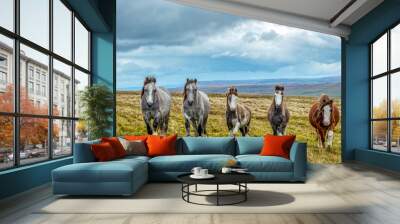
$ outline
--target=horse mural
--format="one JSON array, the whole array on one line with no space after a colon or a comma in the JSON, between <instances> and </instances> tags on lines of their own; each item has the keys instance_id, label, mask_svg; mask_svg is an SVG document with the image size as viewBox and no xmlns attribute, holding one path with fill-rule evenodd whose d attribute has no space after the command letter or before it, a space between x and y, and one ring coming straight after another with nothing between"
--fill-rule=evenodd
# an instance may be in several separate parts
<instances>
[{"instance_id":1,"label":"horse mural","mask_svg":"<svg viewBox=\"0 0 400 224\"><path fill-rule=\"evenodd\" d=\"M231 136L235 136L237 133L239 129L242 135L243 136L248 136L250 126L251 116L251 110L246 106L239 103L238 104L239 96L238 98L237 88L233 87L230 87L226 95L227 99L226 110L226 120L229 131Z\"/></svg>"},{"instance_id":2,"label":"horse mural","mask_svg":"<svg viewBox=\"0 0 400 224\"><path fill-rule=\"evenodd\" d=\"M157 135L159 130L161 130L161 135L165 135L167 133L171 103L171 97L169 93L164 89L160 87L156 86L156 77L149 76L145 78L141 94L141 107L148 134L152 135L153 134ZM151 124L152 119L153 123Z\"/></svg>"},{"instance_id":3,"label":"horse mural","mask_svg":"<svg viewBox=\"0 0 400 224\"><path fill-rule=\"evenodd\" d=\"M338 123L340 118L340 113L338 107L334 104L333 100L329 98L329 96L322 94L319 99L319 101L314 103L311 108L309 112L309 120L312 126L315 128L319 144L319 147L326 147L331 148L333 143L334 130ZM325 144L326 141L326 146Z\"/></svg>"},{"instance_id":4,"label":"horse mural","mask_svg":"<svg viewBox=\"0 0 400 224\"><path fill-rule=\"evenodd\" d=\"M290 114L288 109L284 100L284 86L278 85L276 86L275 87L275 91L273 99L268 111L268 119L270 123L273 130L273 134L276 135L283 135L285 134L285 130L290 118Z\"/></svg>"},{"instance_id":5,"label":"horse mural","mask_svg":"<svg viewBox=\"0 0 400 224\"><path fill-rule=\"evenodd\" d=\"M183 115L185 120L186 136L190 136L190 124L192 123L193 128L196 130L196 136L203 136L207 134L206 130L206 126L210 109L210 103L207 94L199 90L197 86L197 79L187 79L184 87L183 98Z\"/></svg>"}]
</instances>

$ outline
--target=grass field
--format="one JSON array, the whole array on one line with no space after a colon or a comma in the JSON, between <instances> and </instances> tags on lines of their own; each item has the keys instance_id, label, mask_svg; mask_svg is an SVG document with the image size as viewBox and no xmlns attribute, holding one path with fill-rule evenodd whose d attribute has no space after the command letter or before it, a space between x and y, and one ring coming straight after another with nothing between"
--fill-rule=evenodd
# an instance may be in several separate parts
<instances>
[{"instance_id":1,"label":"grass field","mask_svg":"<svg viewBox=\"0 0 400 224\"><path fill-rule=\"evenodd\" d=\"M313 163L341 163L341 129L340 124L336 127L334 135L334 142L332 150L319 149L317 144L316 135L308 120L308 112L313 102L317 100L317 97L287 96L286 100L291 116L286 132L288 134L295 134L298 141L307 142L308 146L308 160ZM129 134L140 135L146 133L145 124L142 117L140 106L140 92L119 92L117 95L117 135L124 135ZM240 95L240 102L248 106L252 109L252 118L250 128L250 136L262 136L267 133L272 133L272 130L267 119L267 111L272 99L270 96L250 95ZM224 94L209 94L211 105L211 110L208 121L207 128L208 136L227 136L229 133L226 125L225 116L226 100ZM180 136L185 136L184 122L182 112L182 95L174 92L169 125L169 133L176 133ZM336 105L341 106L340 99L335 99Z\"/></svg>"}]
</instances>

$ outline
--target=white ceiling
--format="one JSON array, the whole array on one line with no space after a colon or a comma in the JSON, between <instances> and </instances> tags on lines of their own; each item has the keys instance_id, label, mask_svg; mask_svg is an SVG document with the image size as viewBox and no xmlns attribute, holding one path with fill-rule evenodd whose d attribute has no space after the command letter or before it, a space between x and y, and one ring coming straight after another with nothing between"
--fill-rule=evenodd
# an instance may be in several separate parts
<instances>
[{"instance_id":1,"label":"white ceiling","mask_svg":"<svg viewBox=\"0 0 400 224\"><path fill-rule=\"evenodd\" d=\"M378 5L384 0L169 0L182 4L198 7L209 10L228 13L236 15L278 24L300 28L339 36L347 38L351 31L350 26Z\"/></svg>"}]
</instances>

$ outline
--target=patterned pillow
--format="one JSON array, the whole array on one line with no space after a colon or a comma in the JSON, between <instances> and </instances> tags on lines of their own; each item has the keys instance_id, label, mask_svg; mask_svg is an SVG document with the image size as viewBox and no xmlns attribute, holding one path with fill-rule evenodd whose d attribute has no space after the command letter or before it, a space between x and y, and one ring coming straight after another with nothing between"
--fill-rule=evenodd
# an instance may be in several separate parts
<instances>
[{"instance_id":1,"label":"patterned pillow","mask_svg":"<svg viewBox=\"0 0 400 224\"><path fill-rule=\"evenodd\" d=\"M127 156L130 155L145 156L147 155L147 151L146 146L144 142L140 140L127 140L123 138L120 138L120 141L126 151Z\"/></svg>"}]
</instances>

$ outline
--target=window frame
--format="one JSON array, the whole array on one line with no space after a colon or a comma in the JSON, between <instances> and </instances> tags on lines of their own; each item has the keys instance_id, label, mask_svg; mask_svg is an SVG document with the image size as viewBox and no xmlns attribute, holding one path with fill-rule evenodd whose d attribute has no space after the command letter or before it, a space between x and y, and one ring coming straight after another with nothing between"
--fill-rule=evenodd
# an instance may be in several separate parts
<instances>
[{"instance_id":1,"label":"window frame","mask_svg":"<svg viewBox=\"0 0 400 224\"><path fill-rule=\"evenodd\" d=\"M400 117L392 117L392 100L391 95L392 87L391 82L392 76L399 72L400 72L400 67L395 68L391 69L391 33L392 29L400 25L400 21L393 24L382 33L379 35L368 44L369 50L369 113L369 138L370 150L383 152L395 154L400 154L400 152L392 152L392 121L400 121ZM387 113L385 118L373 118L373 81L382 77L386 77L387 93L387 102L386 109ZM374 75L373 72L373 44L386 34L387 36L387 64L386 71L382 73ZM386 149L385 151L374 148L373 123L379 121L386 121L387 128Z\"/></svg>"},{"instance_id":2,"label":"window frame","mask_svg":"<svg viewBox=\"0 0 400 224\"><path fill-rule=\"evenodd\" d=\"M13 112L0 112L0 116L11 116L13 119L13 152L14 156L13 166L10 167L0 168L0 172L21 167L45 162L50 160L59 159L72 156L74 151L75 135L75 122L81 119L75 116L75 107L71 108L72 112L70 116L59 116L53 115L53 59L65 64L71 66L71 83L75 83L75 68L89 76L89 81L88 86L92 86L92 77L91 68L92 62L91 51L92 47L91 43L92 31L80 16L72 8L65 0L59 0L67 9L71 11L71 16L70 20L72 29L70 34L71 36L71 58L67 59L53 51L53 31L54 33L53 24L54 19L53 8L53 0L48 0L49 4L49 45L48 49L20 35L20 0L13 0L14 19L14 30L12 31L0 26L0 34L13 40L14 47L13 50L13 56L12 73L14 81L14 99ZM22 44L48 56L49 60L48 67L48 80L46 97L48 97L47 103L49 109L47 115L31 114L21 113L20 108L20 46ZM20 157L20 119L25 117L30 118L43 118L47 119L48 125L48 134L47 139L48 143L48 157L40 161L31 163L21 164ZM71 154L54 157L53 136L53 120L65 120L71 122ZM75 63L75 17L82 24L89 34L88 47L89 67L86 69ZM73 95L72 99L72 106L75 102L75 85L71 85L71 91ZM33 70L34 77L32 81L36 84L36 70ZM30 80L30 74L26 73L27 81ZM41 78L38 82L41 83Z\"/></svg>"}]
</instances>

